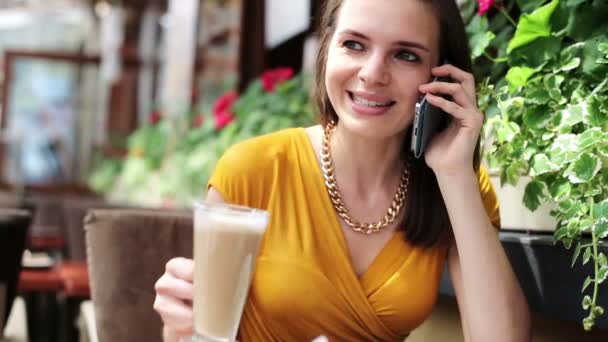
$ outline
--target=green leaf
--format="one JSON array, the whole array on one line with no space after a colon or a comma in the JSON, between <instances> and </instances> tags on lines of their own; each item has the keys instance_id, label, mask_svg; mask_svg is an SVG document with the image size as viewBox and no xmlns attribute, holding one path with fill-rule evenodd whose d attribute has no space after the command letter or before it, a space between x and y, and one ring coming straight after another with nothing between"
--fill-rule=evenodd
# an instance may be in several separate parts
<instances>
[{"instance_id":1,"label":"green leaf","mask_svg":"<svg viewBox=\"0 0 608 342\"><path fill-rule=\"evenodd\" d=\"M590 259L592 255L591 247L586 247L584 252L583 259L583 265L585 265Z\"/></svg>"},{"instance_id":2,"label":"green leaf","mask_svg":"<svg viewBox=\"0 0 608 342\"><path fill-rule=\"evenodd\" d=\"M559 202L557 208L561 213L565 213L569 212L572 208L576 206L575 202L571 199L569 198L565 200Z\"/></svg>"},{"instance_id":3,"label":"green leaf","mask_svg":"<svg viewBox=\"0 0 608 342\"><path fill-rule=\"evenodd\" d=\"M554 239L556 240L560 240L565 237L567 236L568 231L566 226L563 226L561 227L555 231L554 235Z\"/></svg>"},{"instance_id":4,"label":"green leaf","mask_svg":"<svg viewBox=\"0 0 608 342\"><path fill-rule=\"evenodd\" d=\"M597 278L598 280L598 284L602 284L606 279L608 275L608 266L603 266L605 267L600 267L600 270L599 268Z\"/></svg>"},{"instance_id":5,"label":"green leaf","mask_svg":"<svg viewBox=\"0 0 608 342\"><path fill-rule=\"evenodd\" d=\"M516 123L512 122L505 124L501 122L502 123L497 130L497 140L502 143L507 142L507 143L512 141L515 136L520 132L519 126Z\"/></svg>"},{"instance_id":6,"label":"green leaf","mask_svg":"<svg viewBox=\"0 0 608 342\"><path fill-rule=\"evenodd\" d=\"M528 183L525 188L523 201L525 206L532 211L536 210L540 205L541 201L546 197L547 190L546 189L546 184L537 180L533 180Z\"/></svg>"},{"instance_id":7,"label":"green leaf","mask_svg":"<svg viewBox=\"0 0 608 342\"><path fill-rule=\"evenodd\" d=\"M595 204L593 208L593 212L594 216L597 220L602 218L608 220L608 199L607 199Z\"/></svg>"},{"instance_id":8,"label":"green leaf","mask_svg":"<svg viewBox=\"0 0 608 342\"><path fill-rule=\"evenodd\" d=\"M532 168L530 176L534 177L543 174L555 171L559 169L559 166L551 162L548 157L544 154L538 154L534 156L532 164Z\"/></svg>"},{"instance_id":9,"label":"green leaf","mask_svg":"<svg viewBox=\"0 0 608 342\"><path fill-rule=\"evenodd\" d=\"M538 106L529 106L525 111L523 117L525 127L541 130L548 126L551 122L553 117L553 111L548 106L544 105Z\"/></svg>"},{"instance_id":10,"label":"green leaf","mask_svg":"<svg viewBox=\"0 0 608 342\"><path fill-rule=\"evenodd\" d=\"M523 150L522 154L522 158L525 160L529 160L535 155L538 153L538 148L535 146L528 146Z\"/></svg>"},{"instance_id":11,"label":"green leaf","mask_svg":"<svg viewBox=\"0 0 608 342\"><path fill-rule=\"evenodd\" d=\"M586 310L592 305L592 301L590 296L586 295L587 296L584 296L582 304L583 309ZM585 279L585 284L587 284L583 286L583 291L581 292L584 292L585 288L590 284L591 280L591 278L587 277L586 281Z\"/></svg>"},{"instance_id":12,"label":"green leaf","mask_svg":"<svg viewBox=\"0 0 608 342\"><path fill-rule=\"evenodd\" d=\"M575 249L572 259L571 268L574 267L575 264L580 254L581 249L581 245L582 246L580 242L578 242Z\"/></svg>"},{"instance_id":13,"label":"green leaf","mask_svg":"<svg viewBox=\"0 0 608 342\"><path fill-rule=\"evenodd\" d=\"M589 218L585 218L580 221L578 229L582 232L586 232L594 225L593 221Z\"/></svg>"},{"instance_id":14,"label":"green leaf","mask_svg":"<svg viewBox=\"0 0 608 342\"><path fill-rule=\"evenodd\" d=\"M594 324L594 319L591 315L591 317L587 317L584 319L583 320L583 326L585 331L589 331L593 328Z\"/></svg>"},{"instance_id":15,"label":"green leaf","mask_svg":"<svg viewBox=\"0 0 608 342\"><path fill-rule=\"evenodd\" d=\"M600 110L600 107L603 102L608 100L605 98L601 100L598 96L592 96L587 102L586 109L583 113L583 119L584 123L590 126L599 127L606 127L608 124L608 112Z\"/></svg>"},{"instance_id":16,"label":"green leaf","mask_svg":"<svg viewBox=\"0 0 608 342\"><path fill-rule=\"evenodd\" d=\"M586 110L585 103L581 103L573 105L569 105L563 110L559 113L561 117L560 127L570 127L575 125L583 121L583 111Z\"/></svg>"},{"instance_id":17,"label":"green leaf","mask_svg":"<svg viewBox=\"0 0 608 342\"><path fill-rule=\"evenodd\" d=\"M599 146L597 146L596 145L598 154L601 155L606 161L608 158L608 145L603 145L602 147L601 143ZM608 172L604 175L607 179L607 181L602 182L602 184L608 184ZM608 134L605 134L603 138L603 141L608 141Z\"/></svg>"},{"instance_id":18,"label":"green leaf","mask_svg":"<svg viewBox=\"0 0 608 342\"><path fill-rule=\"evenodd\" d=\"M525 66L533 68L537 71L539 71L550 61L558 56L562 48L562 40L554 36L548 36L539 38L524 46L520 47L513 51L508 56L508 61L511 66Z\"/></svg>"},{"instance_id":19,"label":"green leaf","mask_svg":"<svg viewBox=\"0 0 608 342\"><path fill-rule=\"evenodd\" d=\"M605 33L607 27L605 19L608 14L608 7L606 6L604 0L604 4L598 6L589 4L589 3L571 9L568 26L566 29L566 34L575 41L583 41L594 35Z\"/></svg>"},{"instance_id":20,"label":"green leaf","mask_svg":"<svg viewBox=\"0 0 608 342\"><path fill-rule=\"evenodd\" d=\"M524 166L522 162L520 161L515 161L511 163L507 167L505 171L506 173L506 179L507 183L508 183L515 186L517 183L524 170Z\"/></svg>"},{"instance_id":21,"label":"green leaf","mask_svg":"<svg viewBox=\"0 0 608 342\"><path fill-rule=\"evenodd\" d=\"M604 80L605 76L608 72L608 64L600 64L596 62L598 58L605 57L599 51L599 45L606 42L606 36L600 36L598 37L594 37L585 41L584 45L582 69L585 74L598 81Z\"/></svg>"},{"instance_id":22,"label":"green leaf","mask_svg":"<svg viewBox=\"0 0 608 342\"><path fill-rule=\"evenodd\" d=\"M561 90L560 88L565 79L565 77L561 75L549 74L544 77L543 81L546 88L548 89L550 97L557 102L562 98Z\"/></svg>"},{"instance_id":23,"label":"green leaf","mask_svg":"<svg viewBox=\"0 0 608 342\"><path fill-rule=\"evenodd\" d=\"M510 92L513 92L519 88L526 84L527 80L537 71L535 69L527 67L517 67L517 66L509 69L505 77L508 83Z\"/></svg>"},{"instance_id":24,"label":"green leaf","mask_svg":"<svg viewBox=\"0 0 608 342\"><path fill-rule=\"evenodd\" d=\"M487 16L474 16L474 17L469 24L466 29L469 36L469 42L471 50L472 58L474 59L482 55L495 37L494 33L489 30L488 25L488 21Z\"/></svg>"},{"instance_id":25,"label":"green leaf","mask_svg":"<svg viewBox=\"0 0 608 342\"><path fill-rule=\"evenodd\" d=\"M597 318L602 315L603 315L604 311L602 307L598 306L595 306L592 311L593 314L595 318Z\"/></svg>"},{"instance_id":26,"label":"green leaf","mask_svg":"<svg viewBox=\"0 0 608 342\"><path fill-rule=\"evenodd\" d=\"M587 130L580 135L578 140L579 144L578 148L580 152L583 152L589 148L595 145L600 143L604 135L601 128L597 127L594 127Z\"/></svg>"},{"instance_id":27,"label":"green leaf","mask_svg":"<svg viewBox=\"0 0 608 342\"><path fill-rule=\"evenodd\" d=\"M572 162L577 158L578 154L578 136L571 134L564 134L557 137L548 149L548 155L551 162L561 167L568 163Z\"/></svg>"},{"instance_id":28,"label":"green leaf","mask_svg":"<svg viewBox=\"0 0 608 342\"><path fill-rule=\"evenodd\" d=\"M550 22L551 16L559 3L559 0L553 0L548 4L540 8L529 14L523 14L520 18L514 37L509 43L507 50L508 53L521 46L528 44L536 39L540 37L548 37L551 33L551 27Z\"/></svg>"},{"instance_id":29,"label":"green leaf","mask_svg":"<svg viewBox=\"0 0 608 342\"><path fill-rule=\"evenodd\" d=\"M606 220L602 219L595 224L594 228L598 239L605 239L608 235L608 220Z\"/></svg>"},{"instance_id":30,"label":"green leaf","mask_svg":"<svg viewBox=\"0 0 608 342\"><path fill-rule=\"evenodd\" d=\"M600 252L598 255L598 259L597 261L599 266L602 267L608 267L608 259L605 254Z\"/></svg>"},{"instance_id":31,"label":"green leaf","mask_svg":"<svg viewBox=\"0 0 608 342\"><path fill-rule=\"evenodd\" d=\"M576 161L573 165L572 169L567 172L568 177L571 182L578 184L583 183L587 183L598 173L602 166L600 161L598 157L592 154L588 153L583 153Z\"/></svg>"},{"instance_id":32,"label":"green leaf","mask_svg":"<svg viewBox=\"0 0 608 342\"><path fill-rule=\"evenodd\" d=\"M547 104L551 98L547 89L538 83L534 82L530 82L526 88L526 102L532 104Z\"/></svg>"},{"instance_id":33,"label":"green leaf","mask_svg":"<svg viewBox=\"0 0 608 342\"><path fill-rule=\"evenodd\" d=\"M560 201L568 197L570 194L572 187L572 185L565 179L562 178L558 180L553 182L550 184L549 189L551 195L556 201Z\"/></svg>"},{"instance_id":34,"label":"green leaf","mask_svg":"<svg viewBox=\"0 0 608 342\"><path fill-rule=\"evenodd\" d=\"M567 225L568 229L568 236L571 238L579 237L580 233L579 227L580 221L579 217L574 217L569 221Z\"/></svg>"},{"instance_id":35,"label":"green leaf","mask_svg":"<svg viewBox=\"0 0 608 342\"><path fill-rule=\"evenodd\" d=\"M575 69L579 66L581 65L581 59L577 57L570 60L570 61L562 65L559 71L570 71Z\"/></svg>"}]
</instances>

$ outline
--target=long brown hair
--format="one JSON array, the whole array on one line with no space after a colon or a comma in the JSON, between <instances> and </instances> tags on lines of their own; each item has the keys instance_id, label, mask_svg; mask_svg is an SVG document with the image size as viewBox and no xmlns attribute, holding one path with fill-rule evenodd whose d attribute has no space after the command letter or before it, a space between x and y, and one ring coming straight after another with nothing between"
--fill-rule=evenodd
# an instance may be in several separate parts
<instances>
[{"instance_id":1,"label":"long brown hair","mask_svg":"<svg viewBox=\"0 0 608 342\"><path fill-rule=\"evenodd\" d=\"M404 158L410 158L410 179L405 209L405 219L400 226L404 230L405 238L412 244L422 246L430 246L449 243L452 238L452 229L447 210L433 171L428 167L423 158L418 159L409 157L411 126L403 143L402 153ZM472 68L468 40L463 21L458 7L453 0L419 0L431 3L440 25L440 60L447 60L451 64L467 72L472 72ZM316 62L315 89L313 95L320 118L321 123L324 127L331 120L338 121L338 117L330 101L325 84L326 67L329 45L335 30L338 13L344 0L326 0L321 10L321 16L318 29L319 43L319 50ZM473 166L477 172L480 161L478 140L474 155ZM445 127L448 119L446 114Z\"/></svg>"}]
</instances>

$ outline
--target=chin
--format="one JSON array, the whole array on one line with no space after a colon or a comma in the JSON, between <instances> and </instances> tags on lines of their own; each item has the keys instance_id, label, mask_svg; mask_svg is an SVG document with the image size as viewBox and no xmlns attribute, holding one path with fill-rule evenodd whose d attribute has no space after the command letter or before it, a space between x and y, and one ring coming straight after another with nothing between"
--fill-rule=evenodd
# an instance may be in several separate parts
<instances>
[{"instance_id":1,"label":"chin","mask_svg":"<svg viewBox=\"0 0 608 342\"><path fill-rule=\"evenodd\" d=\"M375 139L384 139L404 134L411 124L413 118L395 118L388 114L380 116L367 116L347 114L345 115L339 115L340 125L343 125L345 129L359 136Z\"/></svg>"}]
</instances>

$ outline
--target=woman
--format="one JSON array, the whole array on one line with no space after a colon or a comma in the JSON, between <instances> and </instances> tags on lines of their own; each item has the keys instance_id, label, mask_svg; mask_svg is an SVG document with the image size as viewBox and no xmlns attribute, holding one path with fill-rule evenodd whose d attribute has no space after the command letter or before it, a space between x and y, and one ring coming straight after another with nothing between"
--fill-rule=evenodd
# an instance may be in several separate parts
<instances>
[{"instance_id":1,"label":"woman","mask_svg":"<svg viewBox=\"0 0 608 342\"><path fill-rule=\"evenodd\" d=\"M439 281L446 259L457 297L466 341L529 341L529 311L524 297L497 237L498 205L486 171L479 169L479 135L484 116L476 107L475 88L464 27L454 0L328 0L321 21L319 57L317 63L317 101L323 124L315 127L286 130L240 143L225 153L209 183L208 201L235 203L269 210L272 216L258 260L250 294L240 326L239 337L242 341L305 341L322 334L336 341L401 341L429 315L437 297ZM174 259L168 262L166 273L158 280L155 307L164 321L166 332L177 337L192 333L192 260ZM447 128L434 137L421 160L410 157L409 139L415 104L421 94L427 94L430 103L443 109L452 118ZM452 83L428 81L437 76L451 77ZM439 65L445 59L454 64ZM447 95L449 99L430 94Z\"/></svg>"}]
</instances>

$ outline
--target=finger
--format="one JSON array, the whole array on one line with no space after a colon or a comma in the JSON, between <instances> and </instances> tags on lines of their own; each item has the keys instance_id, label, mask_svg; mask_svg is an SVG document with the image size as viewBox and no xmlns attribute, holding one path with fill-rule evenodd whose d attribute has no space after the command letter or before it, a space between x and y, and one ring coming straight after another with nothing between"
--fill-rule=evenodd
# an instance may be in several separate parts
<instances>
[{"instance_id":1,"label":"finger","mask_svg":"<svg viewBox=\"0 0 608 342\"><path fill-rule=\"evenodd\" d=\"M174 277L168 274L164 274L155 284L155 289L157 293L174 297L184 300L193 300L194 286L191 282Z\"/></svg>"},{"instance_id":2,"label":"finger","mask_svg":"<svg viewBox=\"0 0 608 342\"><path fill-rule=\"evenodd\" d=\"M462 84L463 88L469 97L474 100L476 99L475 82L474 76L470 73L450 64L445 64L440 66L439 66L432 69L432 74L435 76L445 77L449 77L453 80Z\"/></svg>"},{"instance_id":3,"label":"finger","mask_svg":"<svg viewBox=\"0 0 608 342\"><path fill-rule=\"evenodd\" d=\"M193 311L191 306L178 299L166 296L157 296L154 303L154 308L159 314L164 324L168 326L173 330L180 331L186 331L192 328L193 320Z\"/></svg>"},{"instance_id":4,"label":"finger","mask_svg":"<svg viewBox=\"0 0 608 342\"><path fill-rule=\"evenodd\" d=\"M467 108L476 107L475 102L468 95L465 91L460 83L436 82L432 82L427 84L423 84L419 86L419 90L423 93L442 94L450 95L455 102L462 107Z\"/></svg>"},{"instance_id":5,"label":"finger","mask_svg":"<svg viewBox=\"0 0 608 342\"><path fill-rule=\"evenodd\" d=\"M463 122L469 122L473 119L470 114L467 113L471 110L466 110L459 105L451 101L445 99L441 97L430 94L427 94L427 98L428 102L437 107L441 108L445 112L451 115L455 118Z\"/></svg>"},{"instance_id":6,"label":"finger","mask_svg":"<svg viewBox=\"0 0 608 342\"><path fill-rule=\"evenodd\" d=\"M171 274L178 278L188 281L193 282L194 266L194 260L185 258L179 257L178 258L174 258L167 262L166 267L166 271Z\"/></svg>"}]
</instances>

